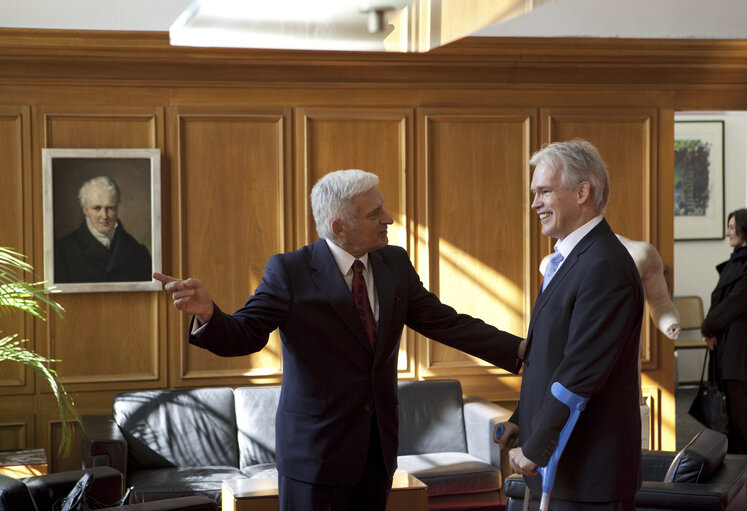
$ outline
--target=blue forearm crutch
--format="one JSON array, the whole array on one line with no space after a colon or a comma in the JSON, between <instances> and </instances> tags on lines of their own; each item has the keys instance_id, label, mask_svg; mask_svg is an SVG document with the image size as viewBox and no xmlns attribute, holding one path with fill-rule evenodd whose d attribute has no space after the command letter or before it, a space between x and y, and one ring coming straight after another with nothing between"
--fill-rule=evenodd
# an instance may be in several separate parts
<instances>
[{"instance_id":1,"label":"blue forearm crutch","mask_svg":"<svg viewBox=\"0 0 747 511\"><path fill-rule=\"evenodd\" d=\"M562 453L581 412L584 409L588 399L575 394L567 389L560 382L554 382L551 387L551 394L570 409L570 414L565 424L561 430L557 444L550 459L545 467L538 467L537 471L542 475L542 490L543 492L540 504L540 511L549 511L549 498L554 482L556 474L558 461ZM502 424L496 428L495 435L496 439L500 438L505 430Z\"/></svg>"}]
</instances>

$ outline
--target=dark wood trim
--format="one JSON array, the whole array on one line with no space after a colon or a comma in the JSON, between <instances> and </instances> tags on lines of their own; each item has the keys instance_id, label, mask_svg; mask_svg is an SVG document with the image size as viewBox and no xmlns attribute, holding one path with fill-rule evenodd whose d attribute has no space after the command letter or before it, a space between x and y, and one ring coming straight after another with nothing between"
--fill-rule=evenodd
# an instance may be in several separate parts
<instances>
[{"instance_id":1,"label":"dark wood trim","mask_svg":"<svg viewBox=\"0 0 747 511\"><path fill-rule=\"evenodd\" d=\"M400 87L416 84L433 86L461 84L508 85L620 85L678 89L696 85L744 87L747 82L747 40L644 40L569 38L467 38L423 54L246 50L238 49L171 47L167 32L0 29L0 80L71 80L79 82L104 81L150 82L164 85L205 84L239 85L277 83L364 83L368 85Z\"/></svg>"}]
</instances>

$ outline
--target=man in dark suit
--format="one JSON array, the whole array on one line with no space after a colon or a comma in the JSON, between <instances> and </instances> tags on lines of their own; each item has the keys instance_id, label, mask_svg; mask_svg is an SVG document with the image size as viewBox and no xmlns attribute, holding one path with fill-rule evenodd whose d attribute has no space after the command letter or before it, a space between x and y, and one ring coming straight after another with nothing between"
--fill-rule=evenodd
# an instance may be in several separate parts
<instances>
[{"instance_id":1,"label":"man in dark suit","mask_svg":"<svg viewBox=\"0 0 747 511\"><path fill-rule=\"evenodd\" d=\"M55 242L54 263L54 282L59 283L87 283L110 282L151 281L152 261L147 247L139 242L125 230L119 218L119 211L121 196L117 182L106 176L99 176L86 181L81 187L78 195L84 218L79 228Z\"/></svg>"},{"instance_id":2,"label":"man in dark suit","mask_svg":"<svg viewBox=\"0 0 747 511\"><path fill-rule=\"evenodd\" d=\"M426 336L514 372L519 372L522 339L453 310L424 288L404 249L388 245L387 226L394 221L384 208L384 199L377 187L378 177L358 169L329 173L315 184L310 198L320 240L296 251L273 256L267 263L263 280L243 307L232 315L225 314L211 300L203 283L195 279L180 280L154 273L173 296L175 308L195 316L190 342L222 356L246 355L263 349L272 330L280 328L284 371L276 424L276 448L281 510L291 511L316 510L384 510L396 465L398 441L397 395L397 357L404 324Z\"/></svg>"},{"instance_id":3,"label":"man in dark suit","mask_svg":"<svg viewBox=\"0 0 747 511\"><path fill-rule=\"evenodd\" d=\"M535 168L532 180L533 208L539 216L543 235L558 239L554 250L561 255L552 257L545 272L542 290L536 300L529 326L519 407L511 418L499 443L505 448L510 447L509 460L514 471L523 475L534 496L541 495L541 480L535 469L547 465L569 413L568 407L552 396L550 389L553 382L558 381L573 393L589 399L561 456L553 489L551 507L553 511L635 510L634 497L640 483L641 429L638 393L638 350L644 299L641 281L634 262L602 216L609 197L609 185L606 167L596 148L585 140L551 144L532 156L530 162ZM518 433L518 446L511 439Z\"/></svg>"}]
</instances>

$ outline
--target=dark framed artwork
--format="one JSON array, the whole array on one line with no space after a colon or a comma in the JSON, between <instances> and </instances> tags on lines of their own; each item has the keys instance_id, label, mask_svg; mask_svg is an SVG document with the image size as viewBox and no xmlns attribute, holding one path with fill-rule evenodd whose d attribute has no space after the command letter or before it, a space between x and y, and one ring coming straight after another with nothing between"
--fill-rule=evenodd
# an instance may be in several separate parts
<instances>
[{"instance_id":1,"label":"dark framed artwork","mask_svg":"<svg viewBox=\"0 0 747 511\"><path fill-rule=\"evenodd\" d=\"M688 240L715 240L724 238L724 121L676 121L675 125L674 138L674 235L675 241Z\"/></svg>"},{"instance_id":2,"label":"dark framed artwork","mask_svg":"<svg viewBox=\"0 0 747 511\"><path fill-rule=\"evenodd\" d=\"M161 289L161 283L152 279L152 272L162 270L160 149L42 149L44 238L44 269L46 282L64 292L152 291Z\"/></svg>"}]
</instances>

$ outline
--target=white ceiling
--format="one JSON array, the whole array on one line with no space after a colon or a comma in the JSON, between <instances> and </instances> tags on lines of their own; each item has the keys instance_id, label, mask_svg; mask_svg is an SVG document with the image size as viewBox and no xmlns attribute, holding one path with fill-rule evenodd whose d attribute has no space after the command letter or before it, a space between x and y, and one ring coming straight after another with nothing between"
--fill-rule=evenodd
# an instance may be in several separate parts
<instances>
[{"instance_id":1,"label":"white ceiling","mask_svg":"<svg viewBox=\"0 0 747 511\"><path fill-rule=\"evenodd\" d=\"M537 8L530 13L498 25L491 26L475 34L485 36L516 36L549 37L573 36L590 37L651 38L704 38L747 39L747 0L557 0ZM59 29L168 31L171 25L192 0L0 0L0 27Z\"/></svg>"}]
</instances>

